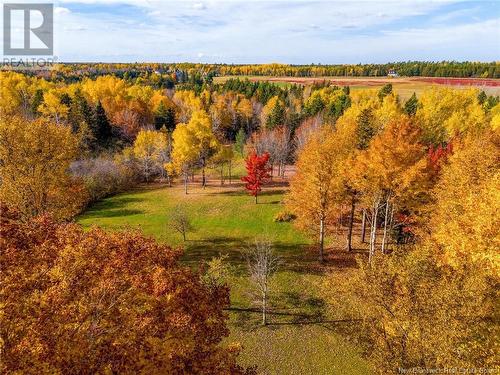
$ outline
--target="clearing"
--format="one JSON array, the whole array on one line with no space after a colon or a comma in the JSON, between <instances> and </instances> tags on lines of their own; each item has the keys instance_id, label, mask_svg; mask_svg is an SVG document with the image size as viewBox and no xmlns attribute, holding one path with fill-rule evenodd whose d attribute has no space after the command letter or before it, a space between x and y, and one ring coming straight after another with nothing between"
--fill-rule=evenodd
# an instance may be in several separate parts
<instances>
[{"instance_id":1,"label":"clearing","mask_svg":"<svg viewBox=\"0 0 500 375\"><path fill-rule=\"evenodd\" d=\"M85 227L96 225L112 231L127 228L140 228L144 233L174 246L184 246L185 252L182 261L192 267L197 267L201 261L226 254L231 267L231 306L228 310L231 334L227 342L239 342L244 346L239 361L244 365L257 365L260 374L371 374L370 366L361 356L360 349L341 335L337 329L353 322L344 322L327 311L325 303L318 291L324 273L333 270L339 272L350 272L355 265L354 258L341 250L342 244L338 244L338 250L331 250L329 267L320 267L309 241L289 223L278 223L273 220L274 216L283 209L282 201L289 181L275 178L259 198L259 204L254 204L254 199L245 192L237 176L230 185L220 186L220 182L214 178L209 180L209 186L202 190L199 180L189 184L189 195L184 195L182 183L169 187L162 184L144 186L127 193L117 195L98 202L76 220ZM248 242L263 234L271 238L282 261L280 271L274 276L271 297L272 312L269 316L270 325L263 327L259 325L261 315L254 301L246 270L245 252ZM167 225L169 215L178 205L182 205L191 217L196 231L188 234L188 240L183 243L180 234L172 232Z\"/></svg>"}]
</instances>

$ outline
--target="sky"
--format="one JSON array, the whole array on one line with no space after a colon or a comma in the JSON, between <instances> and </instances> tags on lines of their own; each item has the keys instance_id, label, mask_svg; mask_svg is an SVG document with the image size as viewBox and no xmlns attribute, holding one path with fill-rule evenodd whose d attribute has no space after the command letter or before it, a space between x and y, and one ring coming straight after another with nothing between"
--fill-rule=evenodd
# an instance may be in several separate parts
<instances>
[{"instance_id":1,"label":"sky","mask_svg":"<svg viewBox=\"0 0 500 375\"><path fill-rule=\"evenodd\" d=\"M426 0L372 1L234 1L104 0L56 0L54 4L54 53L60 61L89 62L191 62L214 63L269 63L274 62L296 64L379 63L412 60L500 61L500 0L488 1Z\"/></svg>"}]
</instances>

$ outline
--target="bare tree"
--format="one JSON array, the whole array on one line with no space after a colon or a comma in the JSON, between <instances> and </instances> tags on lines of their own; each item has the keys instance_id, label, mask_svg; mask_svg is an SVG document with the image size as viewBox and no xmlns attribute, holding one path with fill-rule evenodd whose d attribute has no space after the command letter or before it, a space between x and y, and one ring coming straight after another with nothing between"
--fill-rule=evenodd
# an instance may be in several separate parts
<instances>
[{"instance_id":1,"label":"bare tree","mask_svg":"<svg viewBox=\"0 0 500 375\"><path fill-rule=\"evenodd\" d=\"M169 227L179 233L183 236L183 240L186 241L186 237L188 232L194 231L194 228L186 211L183 206L180 205L175 207L169 221Z\"/></svg>"},{"instance_id":2,"label":"bare tree","mask_svg":"<svg viewBox=\"0 0 500 375\"><path fill-rule=\"evenodd\" d=\"M256 239L249 249L247 260L250 276L255 288L260 295L260 300L262 311L262 325L266 325L267 323L268 300L270 287L270 280L274 273L276 272L279 265L279 258L274 254L271 242L266 239Z\"/></svg>"},{"instance_id":3,"label":"bare tree","mask_svg":"<svg viewBox=\"0 0 500 375\"><path fill-rule=\"evenodd\" d=\"M284 179L285 173L285 169L286 163L290 154L292 144L290 128L286 126L282 126L273 130L274 135L275 144L274 148L276 152L276 157L278 164L278 175Z\"/></svg>"},{"instance_id":4,"label":"bare tree","mask_svg":"<svg viewBox=\"0 0 500 375\"><path fill-rule=\"evenodd\" d=\"M314 133L315 134L321 128L322 124L322 119L319 115L312 118L308 118L307 120L303 121L299 128L296 130L295 135L294 141L297 155Z\"/></svg>"}]
</instances>

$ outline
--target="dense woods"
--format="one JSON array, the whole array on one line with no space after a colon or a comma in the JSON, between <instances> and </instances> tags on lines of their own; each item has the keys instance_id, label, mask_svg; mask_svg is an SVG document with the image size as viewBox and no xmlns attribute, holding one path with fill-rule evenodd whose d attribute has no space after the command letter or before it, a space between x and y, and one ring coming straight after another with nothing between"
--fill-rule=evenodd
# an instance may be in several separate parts
<instances>
[{"instance_id":1,"label":"dense woods","mask_svg":"<svg viewBox=\"0 0 500 375\"><path fill-rule=\"evenodd\" d=\"M134 231L106 232L97 228L85 231L71 219L98 200L143 183L182 184L184 199L190 184L209 185L208 170L221 177L215 182L223 187L237 161L246 163L245 187L255 200L270 181L291 182L282 201L285 217L314 244L322 271L320 287L330 310L360 324L346 330L380 374L393 373L399 368L424 367L492 368L498 364L498 304L500 229L500 100L477 89L455 89L433 86L403 102L390 84L378 89L354 89L322 83L300 86L231 79L220 85L212 82L213 75L323 76L328 75L379 76L394 68L402 75L477 77L499 77L498 63L411 62L379 65L334 66L151 64L133 65L65 64L45 78L14 72L0 72L0 165L1 235L2 373L170 373L225 374L254 373L237 365L238 345L220 344L228 334L224 308L229 307L229 283L215 281L201 269L188 269L179 259L183 253ZM255 252L251 270L262 292L263 323L267 325L268 281L277 261L267 242L264 252ZM353 254L354 225L360 228L367 251L356 250L356 267L346 274L327 268L331 259L331 242L345 243L345 253ZM167 230L176 230L184 237L194 227L180 205ZM259 269L263 260L273 259L269 269Z\"/></svg>"},{"instance_id":2,"label":"dense woods","mask_svg":"<svg viewBox=\"0 0 500 375\"><path fill-rule=\"evenodd\" d=\"M342 76L357 77L378 77L387 76L391 70L402 76L414 77L455 77L500 78L500 67L498 62L470 62L448 61L435 62L431 61L408 61L379 64L325 64L293 65L276 63L247 65L243 64L212 64L190 63L135 63L131 64L89 63L72 63L60 64L50 73L51 79L63 80L69 83L85 78L95 78L101 75L111 74L127 80L139 80L145 83L149 82L167 89L172 89L176 83L185 83L196 84L206 81L211 82L215 76L241 76L252 75L261 76L306 77Z\"/></svg>"}]
</instances>

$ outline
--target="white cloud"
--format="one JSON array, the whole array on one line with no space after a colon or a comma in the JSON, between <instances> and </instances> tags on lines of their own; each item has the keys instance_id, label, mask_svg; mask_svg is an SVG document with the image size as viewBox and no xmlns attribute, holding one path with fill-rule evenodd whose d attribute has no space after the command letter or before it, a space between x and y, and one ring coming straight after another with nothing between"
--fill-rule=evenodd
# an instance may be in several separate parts
<instances>
[{"instance_id":1,"label":"white cloud","mask_svg":"<svg viewBox=\"0 0 500 375\"><path fill-rule=\"evenodd\" d=\"M201 3L196 3L192 5L193 9L202 10L206 8L205 4Z\"/></svg>"},{"instance_id":2,"label":"white cloud","mask_svg":"<svg viewBox=\"0 0 500 375\"><path fill-rule=\"evenodd\" d=\"M85 12L79 13L70 0L62 0L72 12L56 20L56 45L60 59L144 61L187 61L198 58L208 62L263 62L276 61L298 63L380 62L407 59L498 59L499 20L470 20L467 24L453 25L443 22L426 27L416 24L413 17L424 16L426 20L431 20L440 14L437 10L448 3L434 1L346 2L255 1L251 2L207 0L203 2L144 0L77 0L78 4L126 4L141 8L136 11L126 9L116 13L104 10L89 15L89 5Z\"/></svg>"},{"instance_id":3,"label":"white cloud","mask_svg":"<svg viewBox=\"0 0 500 375\"><path fill-rule=\"evenodd\" d=\"M55 7L54 9L54 13L57 15L62 15L71 13L71 12L68 8L62 7Z\"/></svg>"}]
</instances>

